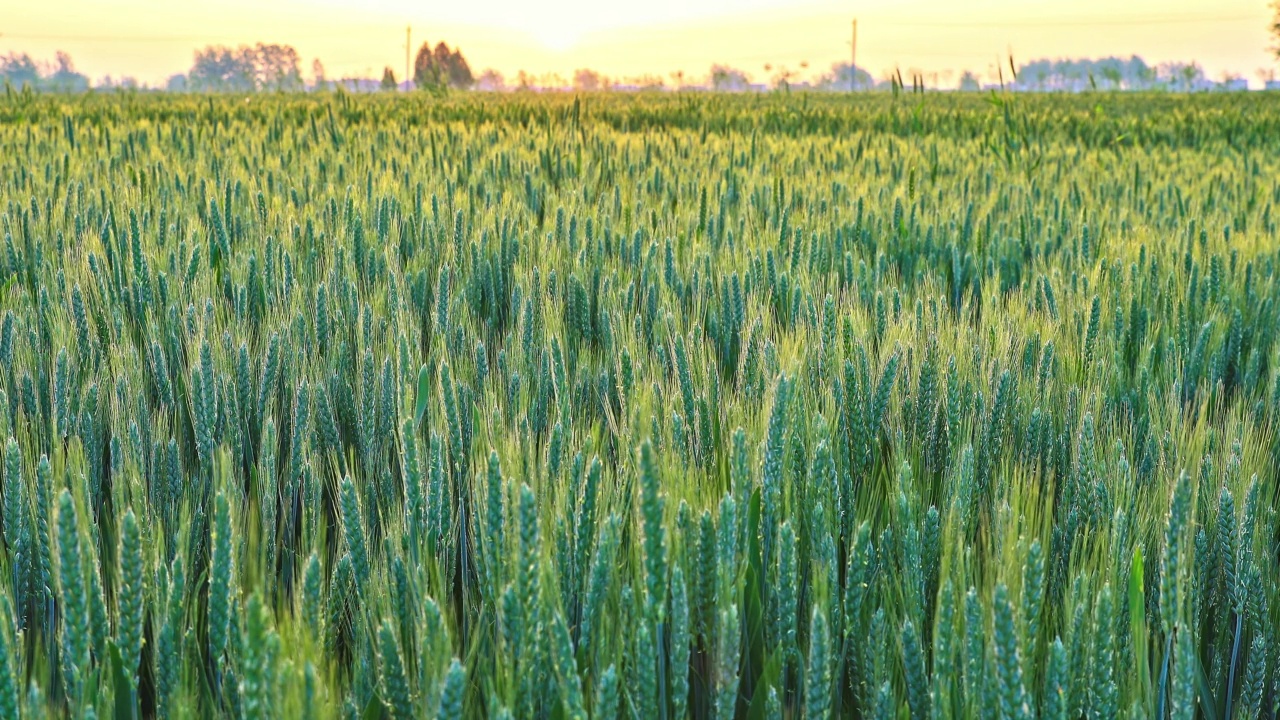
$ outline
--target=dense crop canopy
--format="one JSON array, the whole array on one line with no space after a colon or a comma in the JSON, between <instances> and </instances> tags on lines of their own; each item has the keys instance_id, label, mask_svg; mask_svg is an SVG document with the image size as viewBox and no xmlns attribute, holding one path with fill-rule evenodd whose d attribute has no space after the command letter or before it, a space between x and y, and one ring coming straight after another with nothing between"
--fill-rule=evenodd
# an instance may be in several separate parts
<instances>
[{"instance_id":1,"label":"dense crop canopy","mask_svg":"<svg viewBox=\"0 0 1280 720\"><path fill-rule=\"evenodd\" d=\"M1276 515L1280 438L1280 114L1271 97L785 96L157 97L7 95L0 99L0 571L0 717L711 717L1058 718L1273 717L1280 694L1280 584Z\"/></svg>"}]
</instances>

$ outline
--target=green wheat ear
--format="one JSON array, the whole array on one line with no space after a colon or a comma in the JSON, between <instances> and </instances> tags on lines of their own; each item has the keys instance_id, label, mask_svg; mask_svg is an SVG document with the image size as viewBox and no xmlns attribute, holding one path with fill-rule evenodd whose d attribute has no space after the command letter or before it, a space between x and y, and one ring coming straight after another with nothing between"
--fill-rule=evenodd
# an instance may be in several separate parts
<instances>
[{"instance_id":1,"label":"green wheat ear","mask_svg":"<svg viewBox=\"0 0 1280 720\"><path fill-rule=\"evenodd\" d=\"M919 720L930 716L930 698L928 694L926 673L923 653L918 632L912 622L908 619L903 627L901 640L907 683L908 702L913 720Z\"/></svg>"},{"instance_id":2,"label":"green wheat ear","mask_svg":"<svg viewBox=\"0 0 1280 720\"><path fill-rule=\"evenodd\" d=\"M340 493L340 503L343 532L355 575L356 588L362 595L371 574L370 560L366 540L363 517L360 500L350 476L346 476L341 480Z\"/></svg>"},{"instance_id":3,"label":"green wheat ear","mask_svg":"<svg viewBox=\"0 0 1280 720\"><path fill-rule=\"evenodd\" d=\"M17 682L14 672L12 649L13 641L10 635L10 629L15 625L10 605L6 597L3 603L3 608L0 612L0 677L0 717L8 719L16 719L20 717L20 708Z\"/></svg>"},{"instance_id":4,"label":"green wheat ear","mask_svg":"<svg viewBox=\"0 0 1280 720\"><path fill-rule=\"evenodd\" d=\"M1015 611L1009 599L1007 587L1002 584L996 587L993 599L994 606L993 625L995 640L994 645L998 679L1001 712L1004 717L1028 717L1031 711L1026 693L1023 670L1024 654L1017 635Z\"/></svg>"},{"instance_id":5,"label":"green wheat ear","mask_svg":"<svg viewBox=\"0 0 1280 720\"><path fill-rule=\"evenodd\" d=\"M383 700L392 716L399 720L415 717L410 696L410 689L406 675L404 662L395 632L388 621L384 620L378 629L378 652L381 659L380 674Z\"/></svg>"},{"instance_id":6,"label":"green wheat ear","mask_svg":"<svg viewBox=\"0 0 1280 720\"><path fill-rule=\"evenodd\" d=\"M69 491L65 489L60 493L57 518L58 536L59 593L63 608L62 651L62 670L67 688L68 696L73 699L78 699L84 674L88 671L89 651L91 641L87 593L81 560L80 535L76 506Z\"/></svg>"},{"instance_id":7,"label":"green wheat ear","mask_svg":"<svg viewBox=\"0 0 1280 720\"><path fill-rule=\"evenodd\" d=\"M260 484L258 488L263 542L265 549L265 560L267 568L274 568L277 543L277 510L279 494L277 483L277 467L276 458L277 436L274 421L267 419L263 435L258 479ZM286 500L286 507L292 504Z\"/></svg>"},{"instance_id":8,"label":"green wheat ear","mask_svg":"<svg viewBox=\"0 0 1280 720\"><path fill-rule=\"evenodd\" d=\"M655 451L650 441L645 441L640 448L641 513L643 529L647 600L655 610L659 623L665 614L666 604L665 600L667 551L665 531L663 524L663 500L660 494L660 482Z\"/></svg>"},{"instance_id":9,"label":"green wheat ear","mask_svg":"<svg viewBox=\"0 0 1280 720\"><path fill-rule=\"evenodd\" d=\"M593 717L611 717L617 711L619 700L617 674L615 666L611 664L602 674L598 683L593 708Z\"/></svg>"},{"instance_id":10,"label":"green wheat ear","mask_svg":"<svg viewBox=\"0 0 1280 720\"><path fill-rule=\"evenodd\" d=\"M140 528L135 514L131 508L126 511L121 524L119 554L120 593L117 597L118 607L118 631L117 644L125 673L135 691L138 684L138 668L142 652L144 628L144 601L147 596L145 562Z\"/></svg>"},{"instance_id":11,"label":"green wheat ear","mask_svg":"<svg viewBox=\"0 0 1280 720\"><path fill-rule=\"evenodd\" d=\"M581 681L573 654L573 648L568 629L560 613L554 613L551 621L553 662L560 687L564 711L567 717L585 720L586 716Z\"/></svg>"},{"instance_id":12,"label":"green wheat ear","mask_svg":"<svg viewBox=\"0 0 1280 720\"><path fill-rule=\"evenodd\" d=\"M24 499L26 483L24 482L22 468L23 463L21 450L16 440L10 436L5 444L4 459L4 484L3 530L6 544L11 548L19 547L21 537L21 531L26 511Z\"/></svg>"},{"instance_id":13,"label":"green wheat ear","mask_svg":"<svg viewBox=\"0 0 1280 720\"><path fill-rule=\"evenodd\" d=\"M457 658L453 658L446 673L442 690L438 716L444 720L461 720L464 716L464 697L466 682L466 671Z\"/></svg>"},{"instance_id":14,"label":"green wheat ear","mask_svg":"<svg viewBox=\"0 0 1280 720\"><path fill-rule=\"evenodd\" d=\"M233 597L232 578L233 557L233 541L229 502L224 493L219 492L214 499L214 520L211 538L212 552L210 578L208 588L208 639L210 656L217 661L227 647L231 619L230 614Z\"/></svg>"},{"instance_id":15,"label":"green wheat ear","mask_svg":"<svg viewBox=\"0 0 1280 720\"><path fill-rule=\"evenodd\" d=\"M690 659L692 639L691 634L688 594L683 571L679 563L674 563L671 573L670 648L668 661L670 669L670 679L668 684L672 700L674 717L684 717L689 691Z\"/></svg>"},{"instance_id":16,"label":"green wheat ear","mask_svg":"<svg viewBox=\"0 0 1280 720\"><path fill-rule=\"evenodd\" d=\"M809 633L809 658L804 680L805 686L805 717L817 719L829 717L831 702L831 664L829 658L829 646L828 625L821 608L815 607L811 619Z\"/></svg>"},{"instance_id":17,"label":"green wheat ear","mask_svg":"<svg viewBox=\"0 0 1280 720\"><path fill-rule=\"evenodd\" d=\"M247 717L263 719L273 717L276 690L272 682L276 659L280 651L280 638L271 625L271 617L257 592L250 595L245 610L245 626L242 633L240 654L242 659L240 691L242 706Z\"/></svg>"},{"instance_id":18,"label":"green wheat ear","mask_svg":"<svg viewBox=\"0 0 1280 720\"><path fill-rule=\"evenodd\" d=\"M181 555L177 555L173 561L163 608L164 615L156 645L157 706L168 711L173 697L178 691L181 677L180 658L180 647L183 635L184 605L186 588L184 567Z\"/></svg>"}]
</instances>

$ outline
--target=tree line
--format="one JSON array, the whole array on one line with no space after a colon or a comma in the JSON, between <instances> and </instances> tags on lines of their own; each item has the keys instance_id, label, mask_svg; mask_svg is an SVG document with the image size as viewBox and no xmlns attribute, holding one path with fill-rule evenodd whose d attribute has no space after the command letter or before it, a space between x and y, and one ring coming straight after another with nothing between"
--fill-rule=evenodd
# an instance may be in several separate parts
<instances>
[{"instance_id":1,"label":"tree line","mask_svg":"<svg viewBox=\"0 0 1280 720\"><path fill-rule=\"evenodd\" d=\"M554 73L535 77L521 70L509 85L501 74L491 68L476 76L462 51L442 42L421 44L413 60L410 79L414 88L429 90L573 89L578 91L689 89L725 92L802 89L836 91L891 89L908 73L914 86L926 87L924 72L890 70L877 82L866 69L845 63L832 64L830 71L801 79L799 71L782 66L764 65L767 82L756 82L747 71L722 64L713 65L706 78L694 79L681 72L670 73L670 82L659 75L612 79L587 67L576 70L570 80ZM393 67L385 67L380 83L368 78L329 79L319 58L313 61L309 78L303 76L299 51L287 44L260 43L235 47L210 45L196 51L189 71L169 77L164 89L172 91L219 92L295 91L343 87L354 90L397 90L400 86ZM1036 59L1010 68L1012 78L999 73L998 86L1019 91L1156 90L1186 91L1242 88L1244 79L1229 74L1216 83L1207 78L1202 67L1194 62L1168 62L1151 66L1138 56L1091 59ZM26 53L0 54L0 84L41 91L76 92L96 88L137 87L136 80L106 77L95 83L76 69L69 54L59 50L52 62L39 62ZM950 72L934 74L927 88L940 89L949 86L964 91L984 88L979 76L966 69L957 84L949 83ZM1280 60L1280 9L1272 29L1276 37L1275 56ZM808 70L808 63L800 63L799 70ZM994 74L988 86L998 83ZM1274 79L1274 72L1263 79Z\"/></svg>"},{"instance_id":2,"label":"tree line","mask_svg":"<svg viewBox=\"0 0 1280 720\"><path fill-rule=\"evenodd\" d=\"M7 83L12 86L20 88L25 86L37 90L72 92L87 90L90 85L88 77L76 71L70 55L63 51L58 51L52 64L35 61L28 53L10 53L0 57L0 84Z\"/></svg>"}]
</instances>

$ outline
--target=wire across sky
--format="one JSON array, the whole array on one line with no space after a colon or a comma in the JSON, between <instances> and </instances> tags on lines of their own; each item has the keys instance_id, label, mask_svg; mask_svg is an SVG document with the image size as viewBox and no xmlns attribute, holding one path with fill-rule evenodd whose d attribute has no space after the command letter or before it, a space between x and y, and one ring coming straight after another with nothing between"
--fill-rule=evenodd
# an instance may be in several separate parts
<instances>
[{"instance_id":1,"label":"wire across sky","mask_svg":"<svg viewBox=\"0 0 1280 720\"><path fill-rule=\"evenodd\" d=\"M1268 11L1251 0L1138 0L1115 12L1105 0L1044 0L1032 6L1018 0L974 0L959 15L949 0L836 2L819 0L661 0L614 9L584 0L475 0L469 4L428 9L408 0L290 0L261 4L251 0L228 0L218 8L175 0L60 0L58 9L27 2L0 21L0 55L24 51L41 61L51 59L55 50L68 50L80 70L94 76L131 74L155 83L190 66L193 51L203 46L273 42L294 45L307 62L319 57L333 76L359 74L382 67L404 68L404 25L413 25L413 43L444 41L463 49L475 70L492 67L512 77L518 71L570 75L578 67L590 67L615 78L645 74L704 74L713 63L738 66L759 78L762 66L806 66L814 75L849 57L849 22L858 18L858 64L877 75L897 67L937 72L985 69L994 55L1014 54L1018 59L1142 55L1148 62L1199 61L1211 75L1255 75L1274 64L1267 51Z\"/></svg>"}]
</instances>

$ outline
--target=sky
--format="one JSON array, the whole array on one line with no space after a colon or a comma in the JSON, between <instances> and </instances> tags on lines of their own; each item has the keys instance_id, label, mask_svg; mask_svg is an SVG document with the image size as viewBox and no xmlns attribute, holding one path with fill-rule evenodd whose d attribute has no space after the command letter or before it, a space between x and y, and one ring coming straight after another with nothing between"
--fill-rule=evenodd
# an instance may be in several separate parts
<instances>
[{"instance_id":1,"label":"sky","mask_svg":"<svg viewBox=\"0 0 1280 720\"><path fill-rule=\"evenodd\" d=\"M1043 58L1141 55L1148 63L1197 60L1212 80L1234 73L1259 86L1266 69L1280 77L1280 64L1270 52L1268 0L868 0L836 2L827 0L471 0L446 4L401 0L226 0L216 3L181 0L0 0L0 54L25 51L38 60L51 60L58 49L70 52L77 69L93 79L128 76L155 86L190 67L195 49L212 44L235 45L262 41L293 45L303 58L303 76L310 76L312 58L320 58L330 78L352 76L380 77L384 65L404 76L406 26L414 49L426 41L460 47L475 72L493 67L511 81L520 69L537 76L554 72L570 79L577 68L591 68L615 79L642 76L705 78L712 63L731 64L763 83L785 68L804 79L851 57L852 19L858 19L857 63L878 79L895 68L922 73L930 85L953 86L964 69L994 80L994 65Z\"/></svg>"}]
</instances>

